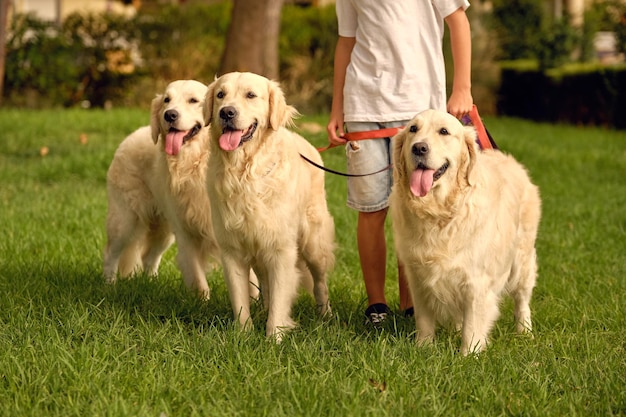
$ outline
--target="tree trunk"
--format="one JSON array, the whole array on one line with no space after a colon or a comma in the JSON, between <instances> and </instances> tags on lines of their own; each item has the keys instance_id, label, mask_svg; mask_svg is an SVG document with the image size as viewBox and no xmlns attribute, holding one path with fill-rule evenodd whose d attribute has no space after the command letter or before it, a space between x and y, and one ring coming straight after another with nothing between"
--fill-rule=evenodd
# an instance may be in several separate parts
<instances>
[{"instance_id":1,"label":"tree trunk","mask_svg":"<svg viewBox=\"0 0 626 417\"><path fill-rule=\"evenodd\" d=\"M279 75L279 65L278 46L280 27L280 18L283 0L234 0L231 18L221 62L220 75L228 72L237 71L253 72L267 77L271 79L277 79Z\"/></svg>"},{"instance_id":2,"label":"tree trunk","mask_svg":"<svg viewBox=\"0 0 626 417\"><path fill-rule=\"evenodd\" d=\"M8 27L8 11L10 3L10 0L0 0L0 104L1 106L3 101L4 87L5 69L6 47L6 35Z\"/></svg>"}]
</instances>

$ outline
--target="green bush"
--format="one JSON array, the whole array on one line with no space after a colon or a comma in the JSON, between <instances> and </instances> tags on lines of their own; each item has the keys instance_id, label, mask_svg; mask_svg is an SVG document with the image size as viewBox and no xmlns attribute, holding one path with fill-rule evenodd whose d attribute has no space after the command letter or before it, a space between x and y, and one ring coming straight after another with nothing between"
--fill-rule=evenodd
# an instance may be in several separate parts
<instances>
[{"instance_id":1,"label":"green bush","mask_svg":"<svg viewBox=\"0 0 626 417\"><path fill-rule=\"evenodd\" d=\"M154 96L155 92L174 79L192 78L207 83L213 80L218 71L231 13L231 2L224 1L213 4L164 5L141 13L130 19L110 14L92 15L70 15L59 28L30 16L18 15L13 23L14 31L8 42L5 91L9 104L28 107L71 106L84 102L100 107L109 102L117 105L146 106ZM313 112L328 111L332 92L333 57L337 31L334 6L307 9L287 4L283 9L280 39L280 80L289 99L301 111Z\"/></svg>"},{"instance_id":2,"label":"green bush","mask_svg":"<svg viewBox=\"0 0 626 417\"><path fill-rule=\"evenodd\" d=\"M288 5L283 8L281 25L280 42L280 78L289 100L302 112L329 112L332 98L332 87L334 54L337 37L337 23L334 5L317 8L304 8Z\"/></svg>"},{"instance_id":3,"label":"green bush","mask_svg":"<svg viewBox=\"0 0 626 417\"><path fill-rule=\"evenodd\" d=\"M626 128L626 65L612 66L604 66L596 64L572 64L549 70L542 70L536 62L524 62L502 63L501 85L497 105L499 114L526 118L537 121L562 122L580 125L597 125L622 129Z\"/></svg>"},{"instance_id":4,"label":"green bush","mask_svg":"<svg viewBox=\"0 0 626 417\"><path fill-rule=\"evenodd\" d=\"M5 94L10 104L27 107L72 106L82 103L100 107L110 103L128 105L145 105L153 97L158 85L180 78L196 78L203 81L211 81L216 73L223 47L223 38L230 16L230 3L226 2L210 6L198 5L191 7L162 6L155 14L139 14L131 19L113 14L73 14L67 17L60 27L30 15L16 15L12 25L13 30L7 41L7 63L5 77Z\"/></svg>"},{"instance_id":5,"label":"green bush","mask_svg":"<svg viewBox=\"0 0 626 417\"><path fill-rule=\"evenodd\" d=\"M557 20L545 29L541 30L539 34L539 42L536 48L536 56L542 69L555 68L566 63L571 61L572 54L576 48L580 43L580 37L577 30L571 27L570 19L567 15L562 18Z\"/></svg>"},{"instance_id":6,"label":"green bush","mask_svg":"<svg viewBox=\"0 0 626 417\"><path fill-rule=\"evenodd\" d=\"M551 19L544 8L544 3L540 0L494 0L492 19L492 27L497 35L499 44L499 60L537 59L542 69L553 68L571 61L574 51L578 48L582 48L583 38L579 30L571 26L568 14L558 19Z\"/></svg>"},{"instance_id":7,"label":"green bush","mask_svg":"<svg viewBox=\"0 0 626 417\"><path fill-rule=\"evenodd\" d=\"M141 74L138 61L132 57L137 52L138 40L133 36L132 27L127 19L121 16L112 14L89 14L83 15L75 13L66 18L62 26L62 37L68 40L73 47L78 49L78 53L74 58L74 63L80 72L79 79L74 80L77 85L74 96L69 104L75 104L82 101L88 101L92 106L103 107L107 102L118 100L124 96L127 89Z\"/></svg>"},{"instance_id":8,"label":"green bush","mask_svg":"<svg viewBox=\"0 0 626 417\"><path fill-rule=\"evenodd\" d=\"M501 60L516 60L521 59L536 58L536 52L540 42L540 35L543 24L543 17L542 0L493 0L492 26L497 36L499 43L499 54L498 58Z\"/></svg>"},{"instance_id":9,"label":"green bush","mask_svg":"<svg viewBox=\"0 0 626 417\"><path fill-rule=\"evenodd\" d=\"M127 21L115 15L83 15L73 14L66 19L60 28L51 23L44 22L31 15L16 15L12 25L13 29L7 41L5 94L15 103L31 107L70 106L86 101L97 106L103 106L107 100L114 100L122 96L126 88L138 75L135 71L125 71L135 42L128 31Z\"/></svg>"},{"instance_id":10,"label":"green bush","mask_svg":"<svg viewBox=\"0 0 626 417\"><path fill-rule=\"evenodd\" d=\"M613 32L616 34L617 42L617 51L619 52L626 53L626 5L623 1L617 0L606 0L593 4L591 9L599 16L600 26L600 30Z\"/></svg>"},{"instance_id":11,"label":"green bush","mask_svg":"<svg viewBox=\"0 0 626 417\"><path fill-rule=\"evenodd\" d=\"M151 12L138 14L132 21L135 35L140 42L141 55L146 64L146 71L151 78L168 82L175 79L194 78L206 82L212 80L217 72L224 46L224 39L230 19L231 2L222 2L213 5L193 4L187 6L165 5Z\"/></svg>"},{"instance_id":12,"label":"green bush","mask_svg":"<svg viewBox=\"0 0 626 417\"><path fill-rule=\"evenodd\" d=\"M10 98L18 104L40 107L46 107L57 103L65 105L70 103L76 88L76 80L80 80L80 73L78 67L72 63L79 50L58 34L58 29L54 26L36 19L33 15L16 15L13 22L13 30L7 38L5 68L5 90ZM34 100L33 96L42 96L45 100Z\"/></svg>"}]
</instances>

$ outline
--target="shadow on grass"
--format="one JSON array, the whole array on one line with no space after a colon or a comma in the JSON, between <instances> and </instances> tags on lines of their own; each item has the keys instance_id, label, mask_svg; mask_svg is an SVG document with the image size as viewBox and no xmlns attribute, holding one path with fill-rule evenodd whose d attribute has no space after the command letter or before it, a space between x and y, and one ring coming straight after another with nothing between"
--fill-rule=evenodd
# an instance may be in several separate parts
<instances>
[{"instance_id":1,"label":"shadow on grass","mask_svg":"<svg viewBox=\"0 0 626 417\"><path fill-rule=\"evenodd\" d=\"M51 313L58 317L70 317L76 310L86 306L90 311L98 310L96 317L106 321L121 317L131 326L149 323L157 327L163 324L175 324L189 332L217 332L232 337L232 331L236 328L226 287L219 270L207 275L211 291L211 299L205 302L185 288L179 273L168 271L156 277L139 274L127 279L120 279L114 284L107 284L98 269L86 264L76 265L64 265L61 260L53 264L47 263L32 264L27 261L20 261L4 269L0 274L6 276L1 281L8 285L2 290L15 306L21 305L37 315ZM316 343L323 339L348 339L370 342L382 340L412 344L415 339L415 319L405 317L397 312L391 314L381 328L375 328L365 324L362 305L354 301L345 289L330 287L333 313L331 317L320 317L317 312L314 299L309 294L301 293L293 306L292 315L298 326L289 333L288 339L295 341L311 341ZM507 301L502 306L502 314L492 334L495 343L502 343L515 337L511 303ZM460 344L460 335L454 329L442 328L438 332L434 350L457 351ZM260 300L251 304L252 319L254 326L253 337L263 339L265 335L265 325L267 314ZM20 276L24 271L30 271L29 276Z\"/></svg>"}]
</instances>

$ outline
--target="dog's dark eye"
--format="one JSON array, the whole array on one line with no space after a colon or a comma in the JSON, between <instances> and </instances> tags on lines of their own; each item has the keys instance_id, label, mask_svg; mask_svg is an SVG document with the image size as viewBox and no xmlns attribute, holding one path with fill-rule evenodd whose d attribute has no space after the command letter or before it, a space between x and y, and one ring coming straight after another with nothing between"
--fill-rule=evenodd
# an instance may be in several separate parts
<instances>
[{"instance_id":1,"label":"dog's dark eye","mask_svg":"<svg viewBox=\"0 0 626 417\"><path fill-rule=\"evenodd\" d=\"M169 103L170 101L170 97L165 97L163 101L165 102L163 103Z\"/></svg>"},{"instance_id":2,"label":"dog's dark eye","mask_svg":"<svg viewBox=\"0 0 626 417\"><path fill-rule=\"evenodd\" d=\"M439 132L442 135L449 135L449 133L447 129L445 128L441 128Z\"/></svg>"},{"instance_id":3,"label":"dog's dark eye","mask_svg":"<svg viewBox=\"0 0 626 417\"><path fill-rule=\"evenodd\" d=\"M413 126L410 126L409 130L411 133L415 133L419 130L418 129L416 125L411 125Z\"/></svg>"},{"instance_id":4,"label":"dog's dark eye","mask_svg":"<svg viewBox=\"0 0 626 417\"><path fill-rule=\"evenodd\" d=\"M257 97L257 95L253 92L248 92L246 97L249 99L253 99Z\"/></svg>"},{"instance_id":5,"label":"dog's dark eye","mask_svg":"<svg viewBox=\"0 0 626 417\"><path fill-rule=\"evenodd\" d=\"M217 98L219 99L223 99L225 97L225 93L223 91L219 91L216 95Z\"/></svg>"},{"instance_id":6,"label":"dog's dark eye","mask_svg":"<svg viewBox=\"0 0 626 417\"><path fill-rule=\"evenodd\" d=\"M190 98L189 101L190 104L194 104L199 102L199 100L195 98Z\"/></svg>"}]
</instances>

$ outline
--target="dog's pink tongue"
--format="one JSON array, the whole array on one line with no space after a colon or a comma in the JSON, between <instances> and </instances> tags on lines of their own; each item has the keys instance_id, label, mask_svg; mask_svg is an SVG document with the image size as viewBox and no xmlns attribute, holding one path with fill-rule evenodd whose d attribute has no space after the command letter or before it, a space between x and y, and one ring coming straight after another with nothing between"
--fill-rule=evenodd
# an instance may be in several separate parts
<instances>
[{"instance_id":1,"label":"dog's pink tongue","mask_svg":"<svg viewBox=\"0 0 626 417\"><path fill-rule=\"evenodd\" d=\"M227 131L222 134L219 139L219 143L221 148L226 151L232 151L238 148L243 134L243 130L238 130L236 131Z\"/></svg>"},{"instance_id":2,"label":"dog's pink tongue","mask_svg":"<svg viewBox=\"0 0 626 417\"><path fill-rule=\"evenodd\" d=\"M165 144L165 150L167 154L174 156L178 154L182 145L183 139L187 133L186 131L171 131L166 135Z\"/></svg>"},{"instance_id":3,"label":"dog's pink tongue","mask_svg":"<svg viewBox=\"0 0 626 417\"><path fill-rule=\"evenodd\" d=\"M410 188L412 192L415 196L422 197L426 196L432 187L433 183L433 178L435 170L429 169L417 169L412 172L410 179Z\"/></svg>"}]
</instances>

